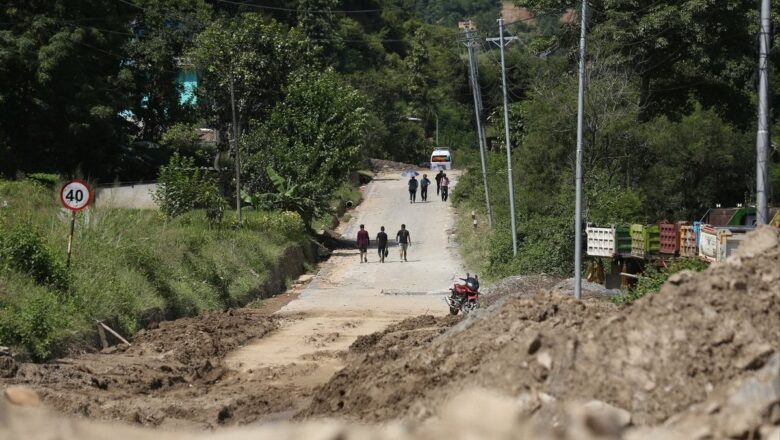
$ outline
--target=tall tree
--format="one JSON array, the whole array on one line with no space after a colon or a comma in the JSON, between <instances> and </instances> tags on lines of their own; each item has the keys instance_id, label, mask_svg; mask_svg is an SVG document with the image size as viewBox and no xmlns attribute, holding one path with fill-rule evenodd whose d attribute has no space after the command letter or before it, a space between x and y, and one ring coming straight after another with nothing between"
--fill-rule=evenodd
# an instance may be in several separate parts
<instances>
[{"instance_id":1,"label":"tall tree","mask_svg":"<svg viewBox=\"0 0 780 440\"><path fill-rule=\"evenodd\" d=\"M124 62L123 44L126 39L129 20L127 5L109 0L8 0L0 10L0 137L5 137L8 149L0 165L2 172L9 175L21 170L52 171L72 173L78 168L90 176L113 177L122 156L119 146L124 143L131 127L118 113L127 108L132 94L132 75Z\"/></svg>"},{"instance_id":2,"label":"tall tree","mask_svg":"<svg viewBox=\"0 0 780 440\"><path fill-rule=\"evenodd\" d=\"M356 169L363 154L367 116L365 97L352 87L346 84L332 70L322 73L309 70L302 70L292 75L283 101L277 104L266 121L253 129L242 142L245 153L245 169L251 193L274 192L274 185L266 170L269 166L285 179L289 179L293 182L309 184L309 191L329 196L342 181L345 175Z\"/></svg>"},{"instance_id":3,"label":"tall tree","mask_svg":"<svg viewBox=\"0 0 780 440\"><path fill-rule=\"evenodd\" d=\"M717 105L725 116L744 127L752 120L751 84L756 62L755 49L756 18L754 1L744 0L664 0L649 2L634 0L596 0L590 2L592 14L589 18L590 36L593 46L612 55L612 63L630 68L640 80L640 102L643 118L648 119L657 114L667 114L676 118L692 109L687 105L689 96L693 95L706 106ZM515 0L518 6L527 7L539 15L564 12L574 2L563 0ZM576 47L578 21L563 21L566 31L561 38L561 42L571 48Z\"/></svg>"},{"instance_id":4,"label":"tall tree","mask_svg":"<svg viewBox=\"0 0 780 440\"><path fill-rule=\"evenodd\" d=\"M182 97L184 92L181 78L188 74L195 74L193 66L187 64L183 56L194 38L205 28L211 17L210 7L202 0L133 0L136 8L131 24L132 36L126 43L129 68L132 72L136 84L135 99L130 109L141 124L142 129L138 136L141 141L159 141L161 136L173 123L185 121L192 118L194 102L183 102Z\"/></svg>"},{"instance_id":5,"label":"tall tree","mask_svg":"<svg viewBox=\"0 0 780 440\"><path fill-rule=\"evenodd\" d=\"M199 88L199 95L203 98L199 106L212 123L224 130L231 120L230 88L233 83L240 127L247 127L250 120L262 118L282 96L282 91L290 72L307 63L307 40L296 28L288 29L274 20L269 20L257 13L244 13L237 17L216 20L197 36L187 58L199 71L202 76L202 84Z\"/></svg>"}]
</instances>

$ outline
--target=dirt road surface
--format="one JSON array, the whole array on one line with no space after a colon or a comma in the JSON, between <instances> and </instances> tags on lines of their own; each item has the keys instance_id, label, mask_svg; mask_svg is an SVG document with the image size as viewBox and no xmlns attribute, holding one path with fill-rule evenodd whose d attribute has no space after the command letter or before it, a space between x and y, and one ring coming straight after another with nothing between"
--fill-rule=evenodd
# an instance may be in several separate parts
<instances>
[{"instance_id":1,"label":"dirt road surface","mask_svg":"<svg viewBox=\"0 0 780 440\"><path fill-rule=\"evenodd\" d=\"M258 339L228 355L225 362L228 368L240 372L250 372L273 367L295 368L299 373L292 378L299 386L313 386L327 381L333 373L342 367L342 354L358 336L373 333L405 318L425 314L447 314L447 309L442 296L464 270L453 239L454 208L437 198L435 184L430 188L428 202L410 203L406 178L397 173L383 173L365 187L364 201L352 214L352 218L340 231L345 239L355 239L360 224L365 224L372 240L367 263L360 263L357 249L336 251L299 297L282 308L276 315L298 318L282 321L280 328L270 336ZM408 262L402 262L394 237L403 223L411 233L411 243L408 253ZM385 226L390 241L390 252L385 262L380 264L374 240L381 226ZM450 173L453 184L457 181L457 174Z\"/></svg>"}]
</instances>

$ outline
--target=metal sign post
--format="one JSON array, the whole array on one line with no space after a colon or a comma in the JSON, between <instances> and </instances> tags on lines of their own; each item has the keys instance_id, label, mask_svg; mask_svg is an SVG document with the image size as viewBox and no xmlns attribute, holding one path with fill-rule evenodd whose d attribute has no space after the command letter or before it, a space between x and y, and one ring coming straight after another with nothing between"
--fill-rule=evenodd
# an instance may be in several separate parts
<instances>
[{"instance_id":1,"label":"metal sign post","mask_svg":"<svg viewBox=\"0 0 780 440\"><path fill-rule=\"evenodd\" d=\"M66 264L69 268L71 257L74 233L75 229L76 212L85 209L93 200L94 194L91 187L83 180L75 179L64 184L60 192L60 199L64 207L71 211L71 216L70 231L68 239Z\"/></svg>"}]
</instances>

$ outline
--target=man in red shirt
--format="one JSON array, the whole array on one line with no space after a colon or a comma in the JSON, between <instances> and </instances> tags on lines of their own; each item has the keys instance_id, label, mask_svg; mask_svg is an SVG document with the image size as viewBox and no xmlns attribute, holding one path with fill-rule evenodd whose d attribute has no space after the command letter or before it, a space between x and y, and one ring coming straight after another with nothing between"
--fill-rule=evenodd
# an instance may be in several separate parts
<instances>
[{"instance_id":1,"label":"man in red shirt","mask_svg":"<svg viewBox=\"0 0 780 440\"><path fill-rule=\"evenodd\" d=\"M364 229L364 224L360 224L360 229L357 234L357 245L359 249L360 253L361 263L366 262L367 264L367 249L370 243L369 233Z\"/></svg>"}]
</instances>

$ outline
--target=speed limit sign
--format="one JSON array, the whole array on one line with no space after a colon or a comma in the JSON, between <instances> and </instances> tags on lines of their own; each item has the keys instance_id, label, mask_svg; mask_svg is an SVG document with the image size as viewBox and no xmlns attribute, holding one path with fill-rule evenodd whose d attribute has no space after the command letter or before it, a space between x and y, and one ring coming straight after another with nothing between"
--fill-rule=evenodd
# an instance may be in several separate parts
<instances>
[{"instance_id":1,"label":"speed limit sign","mask_svg":"<svg viewBox=\"0 0 780 440\"><path fill-rule=\"evenodd\" d=\"M93 198L92 188L85 181L76 179L68 182L62 187L60 195L61 201L64 207L73 211L79 211L87 207L91 202Z\"/></svg>"},{"instance_id":2,"label":"speed limit sign","mask_svg":"<svg viewBox=\"0 0 780 440\"><path fill-rule=\"evenodd\" d=\"M70 233L68 238L66 266L70 267L70 265L77 211L83 210L92 202L93 196L92 188L83 180L76 179L65 183L60 192L60 198L63 206L71 211Z\"/></svg>"}]
</instances>

